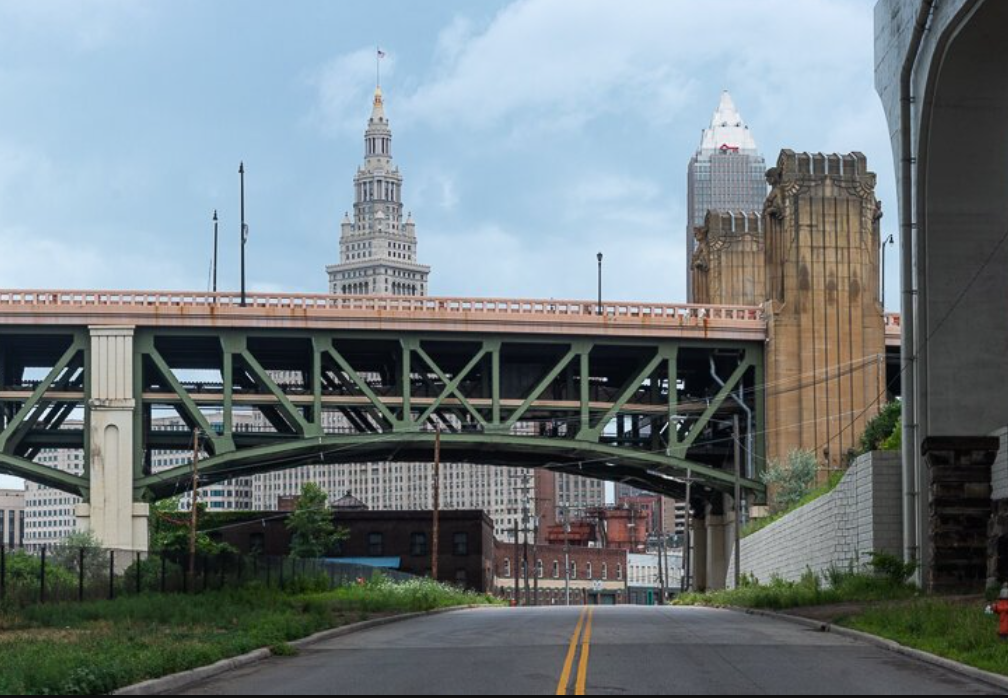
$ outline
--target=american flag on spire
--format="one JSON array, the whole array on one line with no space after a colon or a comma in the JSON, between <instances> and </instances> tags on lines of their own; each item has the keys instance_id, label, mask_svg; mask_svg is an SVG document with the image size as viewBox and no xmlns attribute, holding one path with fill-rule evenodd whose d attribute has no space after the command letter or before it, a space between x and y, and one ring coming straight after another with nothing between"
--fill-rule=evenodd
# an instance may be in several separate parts
<instances>
[{"instance_id":1,"label":"american flag on spire","mask_svg":"<svg viewBox=\"0 0 1008 698\"><path fill-rule=\"evenodd\" d=\"M382 58L385 57L386 53L378 47L377 52L378 58Z\"/></svg>"}]
</instances>

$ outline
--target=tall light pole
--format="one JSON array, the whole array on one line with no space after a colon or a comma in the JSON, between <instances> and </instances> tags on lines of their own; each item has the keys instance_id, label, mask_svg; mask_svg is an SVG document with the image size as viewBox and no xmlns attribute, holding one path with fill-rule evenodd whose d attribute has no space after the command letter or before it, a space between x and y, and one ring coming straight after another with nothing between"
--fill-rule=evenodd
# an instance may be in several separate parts
<instances>
[{"instance_id":1,"label":"tall light pole","mask_svg":"<svg viewBox=\"0 0 1008 698\"><path fill-rule=\"evenodd\" d=\"M603 254L600 250L596 255L598 264L598 300L597 311L599 315L603 315L602 306L602 268Z\"/></svg>"},{"instance_id":2,"label":"tall light pole","mask_svg":"<svg viewBox=\"0 0 1008 698\"><path fill-rule=\"evenodd\" d=\"M881 290L881 304L884 312L885 306L885 282L886 278L885 267L886 260L885 255L885 249L887 245L894 245L894 239L892 233L882 242L881 251L881 267L882 271Z\"/></svg>"},{"instance_id":3,"label":"tall light pole","mask_svg":"<svg viewBox=\"0 0 1008 698\"><path fill-rule=\"evenodd\" d=\"M240 303L241 307L246 307L246 283L245 260L245 246L248 232L245 220L244 176L243 160L239 165L240 183L241 237L241 298Z\"/></svg>"},{"instance_id":4,"label":"tall light pole","mask_svg":"<svg viewBox=\"0 0 1008 698\"><path fill-rule=\"evenodd\" d=\"M215 208L213 215L214 237L213 271L213 291L216 295L218 289L217 284L218 252L218 216Z\"/></svg>"}]
</instances>

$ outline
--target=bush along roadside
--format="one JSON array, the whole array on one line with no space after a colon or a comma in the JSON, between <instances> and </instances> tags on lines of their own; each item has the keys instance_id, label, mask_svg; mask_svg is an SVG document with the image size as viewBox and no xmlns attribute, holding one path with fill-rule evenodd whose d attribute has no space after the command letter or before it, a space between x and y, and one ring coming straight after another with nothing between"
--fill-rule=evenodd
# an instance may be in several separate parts
<instances>
[{"instance_id":1,"label":"bush along roadside","mask_svg":"<svg viewBox=\"0 0 1008 698\"><path fill-rule=\"evenodd\" d=\"M0 611L0 694L78 694L105 693L130 684L205 665L262 647L284 648L288 642L319 631L374 617L462 605L500 603L490 596L463 591L425 578L397 584L379 574L371 580L328 590L328 578L303 579L296 589L281 590L256 584L190 596L171 594L144 594L107 601L37 605Z\"/></svg>"},{"instance_id":2,"label":"bush along roadside","mask_svg":"<svg viewBox=\"0 0 1008 698\"><path fill-rule=\"evenodd\" d=\"M784 609L856 601L879 601L912 598L919 593L918 588L908 582L917 567L912 563L906 563L891 554L873 553L865 570L831 568L820 576L808 569L799 581L788 581L778 578L771 579L769 583L761 583L751 576L743 575L740 586L735 589L698 593L686 593L679 596L674 603L680 605L730 606L779 610Z\"/></svg>"}]
</instances>

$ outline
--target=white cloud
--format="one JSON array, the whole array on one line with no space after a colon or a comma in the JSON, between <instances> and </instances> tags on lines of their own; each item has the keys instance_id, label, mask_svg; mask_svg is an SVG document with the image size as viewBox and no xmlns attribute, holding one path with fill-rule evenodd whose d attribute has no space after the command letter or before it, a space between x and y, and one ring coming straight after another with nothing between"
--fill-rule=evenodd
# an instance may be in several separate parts
<instances>
[{"instance_id":1,"label":"white cloud","mask_svg":"<svg viewBox=\"0 0 1008 698\"><path fill-rule=\"evenodd\" d=\"M698 72L719 73L729 79L768 84L767 99L777 95L774 85L806 84L791 94L829 89L836 84L822 81L822 76L850 62L846 43L829 37L854 37L871 47L871 13L855 3L826 0L812 2L724 0L702 6L665 0L650 0L618 4L600 0L522 0L504 8L481 34L469 35L470 27L455 19L442 33L442 44L452 46L455 62L421 85L411 96L406 110L413 116L444 127L513 128L516 121L542 128L544 120L556 120L570 129L606 113L635 113L649 123L670 124L698 92ZM786 46L801 47L797 53Z\"/></svg>"}]
</instances>

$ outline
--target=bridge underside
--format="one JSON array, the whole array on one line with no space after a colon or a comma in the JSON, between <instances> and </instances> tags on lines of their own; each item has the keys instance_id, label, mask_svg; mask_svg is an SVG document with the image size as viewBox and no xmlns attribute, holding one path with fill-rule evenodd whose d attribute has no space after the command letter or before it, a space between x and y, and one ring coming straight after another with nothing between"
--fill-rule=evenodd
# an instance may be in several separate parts
<instances>
[{"instance_id":1,"label":"bridge underside","mask_svg":"<svg viewBox=\"0 0 1008 698\"><path fill-rule=\"evenodd\" d=\"M750 430L755 451L762 453L762 346L757 342L496 335L217 329L209 330L129 328L110 338L87 329L5 328L0 331L0 471L89 498L103 450L90 442L108 435L94 423L119 413L129 433L128 443L133 501L151 501L189 489L194 432L198 433L202 483L309 464L386 461L431 462L436 430L441 432L442 460L508 466L537 467L632 484L646 490L681 496L688 476L699 498L734 488L731 415L741 413L743 444ZM39 461L54 448L81 450L81 473L63 473ZM761 493L755 473L748 473L742 487Z\"/></svg>"}]
</instances>

